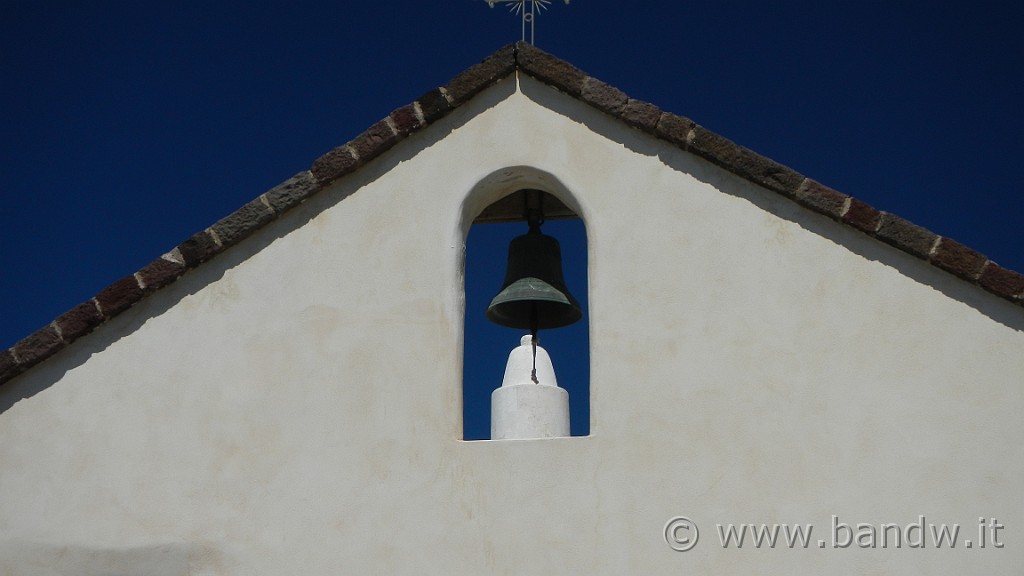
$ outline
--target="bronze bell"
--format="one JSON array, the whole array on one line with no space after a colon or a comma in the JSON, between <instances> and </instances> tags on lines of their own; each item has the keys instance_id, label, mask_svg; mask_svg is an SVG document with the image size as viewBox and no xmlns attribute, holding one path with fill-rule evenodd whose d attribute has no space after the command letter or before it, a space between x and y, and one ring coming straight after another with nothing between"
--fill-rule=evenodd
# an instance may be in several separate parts
<instances>
[{"instance_id":1,"label":"bronze bell","mask_svg":"<svg viewBox=\"0 0 1024 576\"><path fill-rule=\"evenodd\" d=\"M507 327L532 330L556 328L571 325L582 318L582 308L565 286L563 275L559 243L555 238L541 233L539 220L531 217L529 233L513 238L509 246L507 272L502 288L492 300L487 310L487 318L494 323Z\"/></svg>"}]
</instances>

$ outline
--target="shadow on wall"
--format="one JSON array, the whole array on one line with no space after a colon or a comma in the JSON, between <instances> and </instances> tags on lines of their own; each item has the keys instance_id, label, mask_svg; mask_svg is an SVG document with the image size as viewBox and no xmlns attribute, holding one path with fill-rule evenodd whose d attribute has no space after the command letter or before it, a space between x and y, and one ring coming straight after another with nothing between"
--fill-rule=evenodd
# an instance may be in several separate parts
<instances>
[{"instance_id":1,"label":"shadow on wall","mask_svg":"<svg viewBox=\"0 0 1024 576\"><path fill-rule=\"evenodd\" d=\"M726 194L742 198L777 217L794 223L866 259L879 262L922 284L932 287L947 296L971 307L993 320L1018 331L1024 331L1024 315L1021 308L897 248L890 246L855 229L813 212L780 194L760 187L673 145L632 128L594 108L577 106L576 101L539 82L526 78L519 84L523 94L535 102L557 113L585 125L596 133L621 144L635 153L654 158L676 171L688 174Z\"/></svg>"},{"instance_id":2,"label":"shadow on wall","mask_svg":"<svg viewBox=\"0 0 1024 576\"><path fill-rule=\"evenodd\" d=\"M276 240L303 226L320 213L336 205L401 164L442 140L482 111L496 106L515 92L515 82L503 82L480 94L471 105L461 106L423 131L411 135L399 145L354 172L332 183L301 204L283 213L279 217L229 249L185 274L158 292L144 297L141 301L70 344L60 351L7 382L0 383L0 415L22 399L31 398L61 380L65 373L85 363L94 354L101 352L113 343L135 331L150 319L161 315L188 295L196 293L222 277L226 271L240 264ZM92 296L83 294L86 302Z\"/></svg>"}]
</instances>

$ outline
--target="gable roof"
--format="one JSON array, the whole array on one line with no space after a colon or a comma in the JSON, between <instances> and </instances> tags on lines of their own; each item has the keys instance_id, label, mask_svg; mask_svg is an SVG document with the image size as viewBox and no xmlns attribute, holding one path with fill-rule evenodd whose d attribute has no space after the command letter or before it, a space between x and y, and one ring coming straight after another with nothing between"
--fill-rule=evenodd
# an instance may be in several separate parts
<instances>
[{"instance_id":1,"label":"gable roof","mask_svg":"<svg viewBox=\"0 0 1024 576\"><path fill-rule=\"evenodd\" d=\"M652 104L636 100L568 63L523 42L505 46L452 79L447 85L428 91L417 100L395 110L349 142L330 151L313 162L310 169L297 174L248 203L133 274L116 281L89 300L69 310L44 327L0 353L0 385L37 364L206 261L234 245L337 180L359 169L409 136L439 120L493 84L518 71L536 79L639 130L704 159L755 184L786 197L811 210L878 239L1011 302L1024 306L1024 275L1002 267L976 251L814 181L785 166L734 143L684 117L664 111Z\"/></svg>"}]
</instances>

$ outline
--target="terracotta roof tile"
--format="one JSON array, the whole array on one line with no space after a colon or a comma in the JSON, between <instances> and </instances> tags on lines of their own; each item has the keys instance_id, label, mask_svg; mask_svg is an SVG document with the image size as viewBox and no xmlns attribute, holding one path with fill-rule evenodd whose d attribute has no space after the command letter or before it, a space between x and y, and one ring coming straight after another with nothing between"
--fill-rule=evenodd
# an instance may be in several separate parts
<instances>
[{"instance_id":1,"label":"terracotta roof tile","mask_svg":"<svg viewBox=\"0 0 1024 576\"><path fill-rule=\"evenodd\" d=\"M451 111L452 107L442 88L436 88L426 93L417 100L421 112L425 123L429 124L441 118Z\"/></svg>"},{"instance_id":2,"label":"terracotta roof tile","mask_svg":"<svg viewBox=\"0 0 1024 576\"><path fill-rule=\"evenodd\" d=\"M348 147L352 150L360 165L367 163L391 148L401 140L397 131L388 117L377 122L350 143Z\"/></svg>"},{"instance_id":3,"label":"terracotta roof tile","mask_svg":"<svg viewBox=\"0 0 1024 576\"><path fill-rule=\"evenodd\" d=\"M249 235L251 230L258 229L274 218L274 214L269 205L265 203L261 197L249 202L228 216L222 219L212 226L212 230L216 235L221 245L226 248L232 246Z\"/></svg>"},{"instance_id":4,"label":"terracotta roof tile","mask_svg":"<svg viewBox=\"0 0 1024 576\"><path fill-rule=\"evenodd\" d=\"M989 261L979 277L979 282L982 287L1004 298L1024 303L1024 275L1012 270L1004 268L993 262Z\"/></svg>"},{"instance_id":5,"label":"terracotta roof tile","mask_svg":"<svg viewBox=\"0 0 1024 576\"><path fill-rule=\"evenodd\" d=\"M849 206L842 217L842 221L861 231L872 235L878 228L882 214L878 210L864 202L850 196Z\"/></svg>"},{"instance_id":6,"label":"terracotta roof tile","mask_svg":"<svg viewBox=\"0 0 1024 576\"><path fill-rule=\"evenodd\" d=\"M327 184L354 171L361 165L353 148L347 144L333 149L314 161L310 171L313 177L319 182Z\"/></svg>"},{"instance_id":7,"label":"terracotta roof tile","mask_svg":"<svg viewBox=\"0 0 1024 576\"><path fill-rule=\"evenodd\" d=\"M210 234L207 229L192 236L177 247L177 249L182 256L185 266L189 268L193 268L206 261L221 251L221 247L214 237Z\"/></svg>"},{"instance_id":8,"label":"terracotta roof tile","mask_svg":"<svg viewBox=\"0 0 1024 576\"><path fill-rule=\"evenodd\" d=\"M849 197L810 179L805 179L794 195L797 202L815 211L835 219L841 219L849 204Z\"/></svg>"},{"instance_id":9,"label":"terracotta roof tile","mask_svg":"<svg viewBox=\"0 0 1024 576\"><path fill-rule=\"evenodd\" d=\"M61 337L67 342L71 342L90 332L104 321L104 319L94 299L78 305L57 318L55 322L60 331Z\"/></svg>"},{"instance_id":10,"label":"terracotta roof tile","mask_svg":"<svg viewBox=\"0 0 1024 576\"><path fill-rule=\"evenodd\" d=\"M319 182L310 171L304 171L290 178L262 195L276 215L281 214L303 202L322 188Z\"/></svg>"},{"instance_id":11,"label":"terracotta roof tile","mask_svg":"<svg viewBox=\"0 0 1024 576\"><path fill-rule=\"evenodd\" d=\"M51 323L20 341L11 350L12 354L22 369L26 369L51 356L63 348L66 344L53 324Z\"/></svg>"},{"instance_id":12,"label":"terracotta roof tile","mask_svg":"<svg viewBox=\"0 0 1024 576\"><path fill-rule=\"evenodd\" d=\"M628 101L628 97L621 91L601 81L591 77L587 77L584 82L584 86L580 98L585 102L609 114L620 117Z\"/></svg>"},{"instance_id":13,"label":"terracotta roof tile","mask_svg":"<svg viewBox=\"0 0 1024 576\"><path fill-rule=\"evenodd\" d=\"M619 117L628 124L634 127L650 133L654 132L661 116L662 112L657 106L641 101L629 98Z\"/></svg>"},{"instance_id":14,"label":"terracotta roof tile","mask_svg":"<svg viewBox=\"0 0 1024 576\"><path fill-rule=\"evenodd\" d=\"M970 281L976 281L987 263L985 256L949 238L941 238L937 246L930 256L930 261L937 266L963 279Z\"/></svg>"},{"instance_id":15,"label":"terracotta roof tile","mask_svg":"<svg viewBox=\"0 0 1024 576\"><path fill-rule=\"evenodd\" d=\"M18 363L13 354L13 348L0 352L0 383L6 382L23 371L25 368Z\"/></svg>"},{"instance_id":16,"label":"terracotta roof tile","mask_svg":"<svg viewBox=\"0 0 1024 576\"><path fill-rule=\"evenodd\" d=\"M653 133L658 137L677 145L682 148L686 148L691 136L696 123L686 118L662 111L654 127Z\"/></svg>"},{"instance_id":17,"label":"terracotta roof tile","mask_svg":"<svg viewBox=\"0 0 1024 576\"><path fill-rule=\"evenodd\" d=\"M760 155L700 126L695 126L687 148L690 151L736 174L773 191L792 197L804 179L802 175L770 159Z\"/></svg>"},{"instance_id":18,"label":"terracotta roof tile","mask_svg":"<svg viewBox=\"0 0 1024 576\"><path fill-rule=\"evenodd\" d=\"M422 118L422 114L418 112L416 102L401 107L392 112L390 117L399 135L403 138L425 126L426 124Z\"/></svg>"},{"instance_id":19,"label":"terracotta roof tile","mask_svg":"<svg viewBox=\"0 0 1024 576\"><path fill-rule=\"evenodd\" d=\"M879 239L920 258L928 258L932 250L936 245L939 237L935 234L902 218L886 212L882 212L879 226L875 234Z\"/></svg>"},{"instance_id":20,"label":"terracotta roof tile","mask_svg":"<svg viewBox=\"0 0 1024 576\"><path fill-rule=\"evenodd\" d=\"M449 101L455 106L463 104L480 92L500 80L512 74L516 70L515 45L509 45L502 48L479 63L471 67L454 78L446 85L445 90Z\"/></svg>"},{"instance_id":21,"label":"terracotta roof tile","mask_svg":"<svg viewBox=\"0 0 1024 576\"><path fill-rule=\"evenodd\" d=\"M113 283L96 295L95 300L102 316L108 320L119 314L139 301L144 293L135 275L129 275Z\"/></svg>"},{"instance_id":22,"label":"terracotta roof tile","mask_svg":"<svg viewBox=\"0 0 1024 576\"><path fill-rule=\"evenodd\" d=\"M586 74L571 64L542 51L531 45L520 42L516 45L516 63L519 69L528 75L553 86L570 95L576 97L581 95L587 78Z\"/></svg>"},{"instance_id":23,"label":"terracotta roof tile","mask_svg":"<svg viewBox=\"0 0 1024 576\"><path fill-rule=\"evenodd\" d=\"M168 285L191 269L210 259L322 190L328 183L350 174L412 134L439 120L487 88L518 71L547 84L623 122L700 157L758 185L793 199L804 207L873 236L1011 302L1024 305L1024 276L993 263L980 253L814 181L785 166L738 145L684 117L666 112L651 104L630 98L620 90L588 75L572 65L525 43L506 46L452 79L446 86L432 89L413 102L395 110L349 142L330 151L314 161L310 169L288 179L138 271L110 285L92 299L69 310L47 326L0 353L0 385L68 345L152 293Z\"/></svg>"}]
</instances>

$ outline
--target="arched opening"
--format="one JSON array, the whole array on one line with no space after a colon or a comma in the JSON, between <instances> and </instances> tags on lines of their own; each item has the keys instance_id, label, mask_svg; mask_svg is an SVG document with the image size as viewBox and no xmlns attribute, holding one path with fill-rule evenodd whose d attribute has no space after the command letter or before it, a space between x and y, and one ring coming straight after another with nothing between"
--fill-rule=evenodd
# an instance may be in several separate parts
<instances>
[{"instance_id":1,"label":"arched opening","mask_svg":"<svg viewBox=\"0 0 1024 576\"><path fill-rule=\"evenodd\" d=\"M473 219L466 238L465 271L465 308L463 364L463 439L468 440L483 440L491 438L491 394L500 386L509 354L527 331L504 327L488 321L486 313L491 300L498 292L505 277L509 243L514 237L527 233L528 227L522 208L525 190L519 189L488 205ZM544 190L545 221L542 227L543 234L555 237L560 243L565 284L578 301L583 312L583 318L572 325L538 332L540 344L550 355L559 386L569 392L570 436L585 436L590 434L590 366L586 228L583 220L557 197Z\"/></svg>"}]
</instances>

